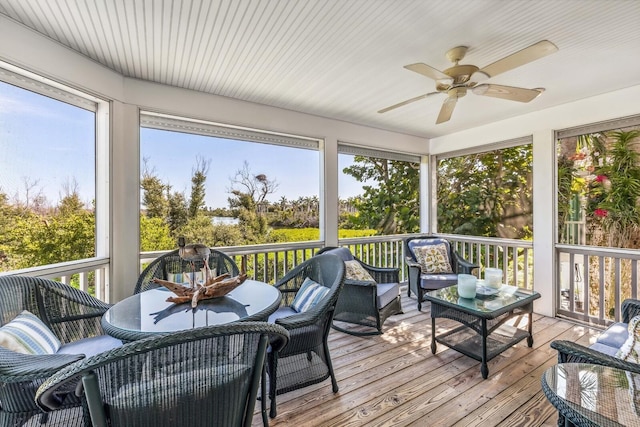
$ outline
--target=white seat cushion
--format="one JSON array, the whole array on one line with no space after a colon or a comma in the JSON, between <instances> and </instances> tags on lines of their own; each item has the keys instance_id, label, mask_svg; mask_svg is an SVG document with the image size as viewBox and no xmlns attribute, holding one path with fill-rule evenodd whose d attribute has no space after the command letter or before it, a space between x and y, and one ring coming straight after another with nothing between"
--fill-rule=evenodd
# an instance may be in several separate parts
<instances>
[{"instance_id":1,"label":"white seat cushion","mask_svg":"<svg viewBox=\"0 0 640 427\"><path fill-rule=\"evenodd\" d=\"M94 337L86 338L62 345L56 354L84 354L87 358L108 350L119 347L123 345L122 341L119 340L108 335L102 335Z\"/></svg>"},{"instance_id":2,"label":"white seat cushion","mask_svg":"<svg viewBox=\"0 0 640 427\"><path fill-rule=\"evenodd\" d=\"M383 308L397 298L400 292L398 283L386 283L382 284L377 284L377 305L378 309Z\"/></svg>"}]
</instances>

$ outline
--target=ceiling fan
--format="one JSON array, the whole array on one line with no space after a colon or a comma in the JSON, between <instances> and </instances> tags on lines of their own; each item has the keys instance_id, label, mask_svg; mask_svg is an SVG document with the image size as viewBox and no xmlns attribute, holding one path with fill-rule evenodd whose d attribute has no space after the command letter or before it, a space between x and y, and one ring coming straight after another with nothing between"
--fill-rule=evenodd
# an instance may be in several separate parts
<instances>
[{"instance_id":1,"label":"ceiling fan","mask_svg":"<svg viewBox=\"0 0 640 427\"><path fill-rule=\"evenodd\" d=\"M404 66L405 68L430 78L436 81L436 92L432 92L415 97L377 111L382 114L391 110L428 97L435 94L446 93L448 96L444 101L437 119L436 124L444 123L450 119L458 99L466 95L469 89L475 94L522 102L529 102L541 94L545 90L541 88L530 89L492 84L478 84L478 80L484 80L541 58L558 50L554 44L547 40L543 40L499 60L481 69L474 65L459 64L468 50L468 46L461 46L455 47L446 52L446 57L455 65L442 71L436 69L424 63L417 63Z\"/></svg>"}]
</instances>

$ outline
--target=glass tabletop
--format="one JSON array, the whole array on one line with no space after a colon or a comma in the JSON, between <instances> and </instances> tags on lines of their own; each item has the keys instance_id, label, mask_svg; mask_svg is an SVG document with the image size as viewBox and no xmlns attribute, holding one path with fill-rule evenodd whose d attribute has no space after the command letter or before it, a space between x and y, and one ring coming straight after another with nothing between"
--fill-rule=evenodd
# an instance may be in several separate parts
<instances>
[{"instance_id":1,"label":"glass tabletop","mask_svg":"<svg viewBox=\"0 0 640 427\"><path fill-rule=\"evenodd\" d=\"M247 279L243 284L233 290L228 294L222 297L199 301L197 307L192 309L190 303L176 304L165 300L174 294L164 287L156 288L136 294L117 303L105 313L103 320L113 327L125 331L133 331L145 333L173 332L203 326L210 326L228 323L244 319L265 318L277 308L281 299L280 291L273 286L262 282Z\"/></svg>"},{"instance_id":2,"label":"glass tabletop","mask_svg":"<svg viewBox=\"0 0 640 427\"><path fill-rule=\"evenodd\" d=\"M543 388L548 398L556 407L569 408L571 413L567 414L569 419L580 416L599 426L640 426L640 375L619 369L597 365L573 363L557 364L549 369L543 374Z\"/></svg>"},{"instance_id":3,"label":"glass tabletop","mask_svg":"<svg viewBox=\"0 0 640 427\"><path fill-rule=\"evenodd\" d=\"M448 287L428 292L424 295L426 300L462 309L468 311L483 314L509 310L512 306L519 306L529 301L532 301L540 297L539 293L525 289L507 285L502 285L499 289L495 289L480 285L476 289L476 298L463 298L458 295L457 285L453 285Z\"/></svg>"}]
</instances>

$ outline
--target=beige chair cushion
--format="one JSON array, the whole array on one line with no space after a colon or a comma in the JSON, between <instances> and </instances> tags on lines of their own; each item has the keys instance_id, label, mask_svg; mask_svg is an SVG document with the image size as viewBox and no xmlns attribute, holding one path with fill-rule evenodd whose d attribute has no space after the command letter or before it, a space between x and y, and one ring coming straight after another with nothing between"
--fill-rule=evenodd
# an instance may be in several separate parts
<instances>
[{"instance_id":1,"label":"beige chair cushion","mask_svg":"<svg viewBox=\"0 0 640 427\"><path fill-rule=\"evenodd\" d=\"M345 267L346 269L345 274L345 278L353 280L376 282L373 278L365 268L356 260L352 260L350 261L345 261Z\"/></svg>"}]
</instances>

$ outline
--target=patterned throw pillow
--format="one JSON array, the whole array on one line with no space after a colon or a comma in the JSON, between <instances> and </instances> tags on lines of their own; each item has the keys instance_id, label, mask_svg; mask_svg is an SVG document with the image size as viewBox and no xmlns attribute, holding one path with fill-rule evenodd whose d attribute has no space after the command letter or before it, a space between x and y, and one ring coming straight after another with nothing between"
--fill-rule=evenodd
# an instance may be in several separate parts
<instances>
[{"instance_id":1,"label":"patterned throw pillow","mask_svg":"<svg viewBox=\"0 0 640 427\"><path fill-rule=\"evenodd\" d=\"M416 260L420 263L422 272L426 274L443 273L453 273L449 260L447 246L443 243L434 245L418 246L413 248L413 251L416 257Z\"/></svg>"},{"instance_id":2,"label":"patterned throw pillow","mask_svg":"<svg viewBox=\"0 0 640 427\"><path fill-rule=\"evenodd\" d=\"M36 355L53 354L57 352L61 345L60 341L53 333L38 317L26 310L24 310L14 319L0 328L0 345L8 349L19 353Z\"/></svg>"},{"instance_id":3,"label":"patterned throw pillow","mask_svg":"<svg viewBox=\"0 0 640 427\"><path fill-rule=\"evenodd\" d=\"M291 308L300 313L304 312L312 308L326 296L329 291L330 290L307 277L298 291L291 305Z\"/></svg>"},{"instance_id":4,"label":"patterned throw pillow","mask_svg":"<svg viewBox=\"0 0 640 427\"><path fill-rule=\"evenodd\" d=\"M353 280L376 282L373 278L365 268L356 260L352 260L348 261L345 261L345 278Z\"/></svg>"},{"instance_id":5,"label":"patterned throw pillow","mask_svg":"<svg viewBox=\"0 0 640 427\"><path fill-rule=\"evenodd\" d=\"M630 320L628 327L628 338L618 351L615 357L634 363L640 363L640 316L635 316Z\"/></svg>"}]
</instances>

